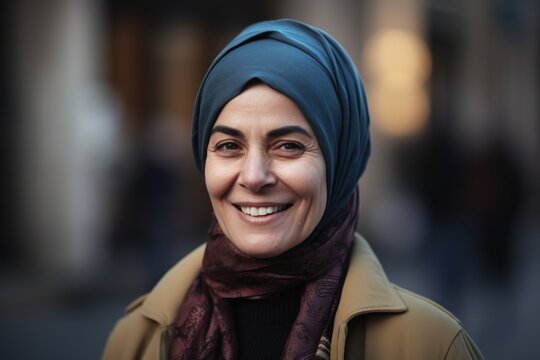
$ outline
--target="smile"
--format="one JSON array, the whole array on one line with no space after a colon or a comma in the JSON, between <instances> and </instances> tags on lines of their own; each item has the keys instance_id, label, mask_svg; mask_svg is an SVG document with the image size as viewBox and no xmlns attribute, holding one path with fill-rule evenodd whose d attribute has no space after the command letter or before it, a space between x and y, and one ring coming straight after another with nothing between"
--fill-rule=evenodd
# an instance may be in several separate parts
<instances>
[{"instance_id":1,"label":"smile","mask_svg":"<svg viewBox=\"0 0 540 360\"><path fill-rule=\"evenodd\" d=\"M249 206L237 206L243 213L254 217L263 216L264 216L280 212L290 207L292 205L278 205L276 206L251 207Z\"/></svg>"}]
</instances>

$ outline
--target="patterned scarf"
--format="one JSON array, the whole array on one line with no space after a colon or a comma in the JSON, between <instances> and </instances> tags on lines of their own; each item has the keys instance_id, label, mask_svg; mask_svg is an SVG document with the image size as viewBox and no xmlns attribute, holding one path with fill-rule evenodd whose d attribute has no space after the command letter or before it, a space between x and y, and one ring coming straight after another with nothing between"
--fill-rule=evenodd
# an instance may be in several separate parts
<instances>
[{"instance_id":1,"label":"patterned scarf","mask_svg":"<svg viewBox=\"0 0 540 360\"><path fill-rule=\"evenodd\" d=\"M226 238L217 222L211 227L201 273L194 281L187 293L175 323L175 334L169 353L169 360L183 359L235 359L237 354L233 321L227 299L267 296L305 283L305 289L301 299L300 310L289 335L282 353L282 359L328 359L330 354L330 344L334 318L347 268L357 222L358 208L358 192L357 188L347 206L327 225L318 234L315 238L310 238L298 246L278 256L268 259L261 259L248 256L242 253Z\"/></svg>"}]
</instances>

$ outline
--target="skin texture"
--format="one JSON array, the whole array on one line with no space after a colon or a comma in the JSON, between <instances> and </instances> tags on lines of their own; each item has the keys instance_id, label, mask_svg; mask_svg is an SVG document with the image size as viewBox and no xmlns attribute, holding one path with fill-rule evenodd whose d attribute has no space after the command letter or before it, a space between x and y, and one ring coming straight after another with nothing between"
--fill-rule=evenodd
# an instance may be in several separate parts
<instances>
[{"instance_id":1,"label":"skin texture","mask_svg":"<svg viewBox=\"0 0 540 360\"><path fill-rule=\"evenodd\" d=\"M277 256L303 242L311 233L322 218L327 203L326 174L325 161L313 131L301 111L294 102L284 95L261 83L252 85L225 106L216 121L210 138L205 166L206 185L215 214L225 234L239 250L250 256L265 258ZM279 208L278 212L260 216L253 216L242 211L241 206L245 208Z\"/></svg>"}]
</instances>

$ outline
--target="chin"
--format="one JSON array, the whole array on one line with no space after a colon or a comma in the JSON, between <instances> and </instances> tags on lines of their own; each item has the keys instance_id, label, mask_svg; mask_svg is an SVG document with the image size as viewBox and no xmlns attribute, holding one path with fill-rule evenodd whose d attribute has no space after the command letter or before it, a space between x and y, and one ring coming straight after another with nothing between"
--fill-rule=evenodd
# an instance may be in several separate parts
<instances>
[{"instance_id":1,"label":"chin","mask_svg":"<svg viewBox=\"0 0 540 360\"><path fill-rule=\"evenodd\" d=\"M258 234L250 237L249 239L245 238L233 242L237 248L245 254L251 256L259 258L269 258L277 256L289 249L283 246L279 241L275 240L276 235L271 236L270 238L266 235L262 235ZM282 238L279 235L278 238Z\"/></svg>"}]
</instances>

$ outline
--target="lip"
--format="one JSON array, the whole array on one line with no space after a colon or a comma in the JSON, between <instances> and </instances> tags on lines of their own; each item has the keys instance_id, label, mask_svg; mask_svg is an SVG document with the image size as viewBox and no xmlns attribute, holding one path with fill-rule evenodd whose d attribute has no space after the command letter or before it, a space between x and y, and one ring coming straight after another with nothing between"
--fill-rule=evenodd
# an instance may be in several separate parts
<instances>
[{"instance_id":1,"label":"lip","mask_svg":"<svg viewBox=\"0 0 540 360\"><path fill-rule=\"evenodd\" d=\"M241 203L233 203L233 207L235 208L239 215L242 221L248 224L253 225L266 225L271 224L277 221L285 215L288 210L293 206L289 203L271 203L267 202L263 203L261 202L257 203L251 202L243 202ZM278 212L266 215L260 216L252 216L245 213L240 209L241 206L250 207L259 207L282 206L286 208Z\"/></svg>"},{"instance_id":2,"label":"lip","mask_svg":"<svg viewBox=\"0 0 540 360\"><path fill-rule=\"evenodd\" d=\"M238 208L239 207L243 206L248 207L261 207L280 206L289 206L293 205L291 203L283 202L234 202L233 205Z\"/></svg>"}]
</instances>

